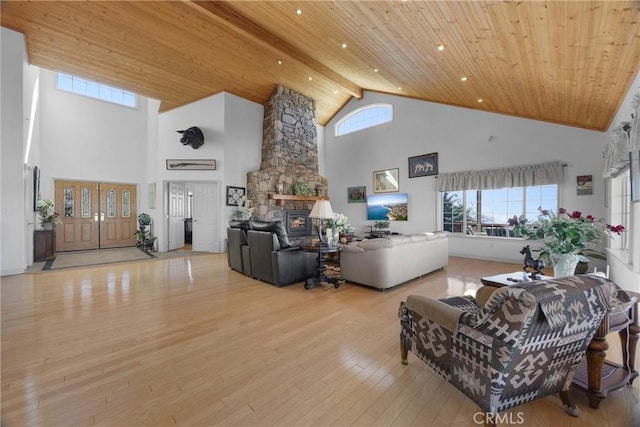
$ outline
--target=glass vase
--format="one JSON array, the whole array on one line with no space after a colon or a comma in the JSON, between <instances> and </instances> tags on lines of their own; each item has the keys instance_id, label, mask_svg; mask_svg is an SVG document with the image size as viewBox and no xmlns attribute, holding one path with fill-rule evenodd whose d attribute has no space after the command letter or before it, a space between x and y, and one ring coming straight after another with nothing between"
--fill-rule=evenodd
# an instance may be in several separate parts
<instances>
[{"instance_id":1,"label":"glass vase","mask_svg":"<svg viewBox=\"0 0 640 427\"><path fill-rule=\"evenodd\" d=\"M579 255L571 253L572 254L563 254L558 256L555 263L554 268L554 277L563 277L572 276L575 274L575 270L579 261Z\"/></svg>"},{"instance_id":2,"label":"glass vase","mask_svg":"<svg viewBox=\"0 0 640 427\"><path fill-rule=\"evenodd\" d=\"M326 234L326 242L328 246L337 246L338 242L339 236L338 230L335 230L331 228L326 228L325 232Z\"/></svg>"}]
</instances>

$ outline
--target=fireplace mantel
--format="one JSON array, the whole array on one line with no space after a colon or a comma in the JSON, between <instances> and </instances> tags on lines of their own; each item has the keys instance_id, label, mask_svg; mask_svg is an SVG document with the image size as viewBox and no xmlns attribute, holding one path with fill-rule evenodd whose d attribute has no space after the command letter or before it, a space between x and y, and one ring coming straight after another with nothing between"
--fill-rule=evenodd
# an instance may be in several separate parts
<instances>
[{"instance_id":1,"label":"fireplace mantel","mask_svg":"<svg viewBox=\"0 0 640 427\"><path fill-rule=\"evenodd\" d=\"M325 200L329 200L329 198L325 196L307 196L289 195L273 193L268 193L268 198L275 200L277 206L282 206L286 200L291 201L310 201Z\"/></svg>"}]
</instances>

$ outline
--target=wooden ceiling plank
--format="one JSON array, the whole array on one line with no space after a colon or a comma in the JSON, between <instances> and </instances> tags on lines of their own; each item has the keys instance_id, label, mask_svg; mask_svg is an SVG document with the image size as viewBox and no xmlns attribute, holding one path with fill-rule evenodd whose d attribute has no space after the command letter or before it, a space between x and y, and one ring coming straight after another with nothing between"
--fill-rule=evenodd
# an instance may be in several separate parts
<instances>
[{"instance_id":1,"label":"wooden ceiling plank","mask_svg":"<svg viewBox=\"0 0 640 427\"><path fill-rule=\"evenodd\" d=\"M237 12L233 7L228 5L223 2L210 2L185 0L188 4L192 4L217 21L233 28L241 33L253 38L253 40L262 44L269 49L275 49L285 55L292 60L300 62L313 70L313 72L323 76L339 85L354 97L358 98L362 98L362 88L349 81L334 71L275 36Z\"/></svg>"}]
</instances>

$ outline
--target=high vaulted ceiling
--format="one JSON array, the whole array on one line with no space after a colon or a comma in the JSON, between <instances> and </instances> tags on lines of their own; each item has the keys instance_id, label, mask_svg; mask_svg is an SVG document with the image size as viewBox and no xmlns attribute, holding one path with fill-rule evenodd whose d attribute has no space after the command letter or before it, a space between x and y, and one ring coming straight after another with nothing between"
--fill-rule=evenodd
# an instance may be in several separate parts
<instances>
[{"instance_id":1,"label":"high vaulted ceiling","mask_svg":"<svg viewBox=\"0 0 640 427\"><path fill-rule=\"evenodd\" d=\"M393 1L187 1L45 2L1 1L1 25L25 34L30 63L45 68L70 73L130 90L160 100L163 112L224 91L264 104L278 83L316 99L318 123L326 124L351 97L362 97L363 89L596 130L607 130L640 67L640 2L636 1Z\"/></svg>"}]
</instances>

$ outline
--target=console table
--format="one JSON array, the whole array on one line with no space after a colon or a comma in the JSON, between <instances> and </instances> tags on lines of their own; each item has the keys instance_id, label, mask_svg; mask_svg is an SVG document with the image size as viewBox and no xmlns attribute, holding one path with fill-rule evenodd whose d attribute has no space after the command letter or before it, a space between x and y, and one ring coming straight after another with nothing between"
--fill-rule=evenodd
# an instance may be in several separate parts
<instances>
[{"instance_id":1,"label":"console table","mask_svg":"<svg viewBox=\"0 0 640 427\"><path fill-rule=\"evenodd\" d=\"M55 259L56 255L56 237L55 230L34 230L34 262L40 262Z\"/></svg>"},{"instance_id":2,"label":"console table","mask_svg":"<svg viewBox=\"0 0 640 427\"><path fill-rule=\"evenodd\" d=\"M327 268L324 261L325 254L338 253L343 249L338 246L302 246L301 249L306 252L312 252L317 254L316 263L316 273L314 277L306 279L304 287L305 289L309 289L316 284L325 283L333 284L336 289L340 286L340 279L328 277L325 274Z\"/></svg>"}]
</instances>

